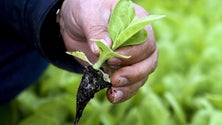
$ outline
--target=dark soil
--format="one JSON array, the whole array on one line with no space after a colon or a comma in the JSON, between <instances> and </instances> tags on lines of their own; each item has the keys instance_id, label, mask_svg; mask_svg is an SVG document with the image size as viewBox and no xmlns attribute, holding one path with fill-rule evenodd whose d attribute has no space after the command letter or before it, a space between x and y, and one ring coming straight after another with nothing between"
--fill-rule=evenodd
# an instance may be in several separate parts
<instances>
[{"instance_id":1,"label":"dark soil","mask_svg":"<svg viewBox=\"0 0 222 125\"><path fill-rule=\"evenodd\" d=\"M96 93L101 90L105 88L107 88L111 86L112 85L108 82L104 81L103 77L103 73L101 71L93 69L91 66L86 67L86 68L82 77L82 79L78 89L76 104L76 117L74 123L74 125L77 125L82 115L84 109L89 101L94 97L95 93Z\"/></svg>"}]
</instances>

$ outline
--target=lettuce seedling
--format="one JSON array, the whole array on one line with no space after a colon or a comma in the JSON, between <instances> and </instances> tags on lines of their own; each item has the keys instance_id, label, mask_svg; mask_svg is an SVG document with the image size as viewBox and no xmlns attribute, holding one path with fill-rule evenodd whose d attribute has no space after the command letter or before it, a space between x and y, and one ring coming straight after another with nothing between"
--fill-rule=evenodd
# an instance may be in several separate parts
<instances>
[{"instance_id":1,"label":"lettuce seedling","mask_svg":"<svg viewBox=\"0 0 222 125\"><path fill-rule=\"evenodd\" d=\"M83 52L76 51L72 52L68 52L66 53L81 59L90 65L85 69L80 85L78 89L77 98L77 105L76 116L74 124L78 125L77 124L80 118L85 107L90 99L94 97L94 94L102 89L106 88L111 86L109 76L103 72L101 68L105 61L113 57L122 58L130 58L130 56L127 56L116 53L115 50L121 47L140 44L146 41L148 37L148 32L144 28L151 23L155 21L164 17L163 15L150 15L139 19L136 15L135 9L133 3L129 0L119 0L114 9L111 15L109 22L108 28L108 32L112 40L112 47L110 48L105 45L105 41L101 39L92 39L96 44L99 49L99 57L96 63L92 64L87 57Z\"/></svg>"}]
</instances>

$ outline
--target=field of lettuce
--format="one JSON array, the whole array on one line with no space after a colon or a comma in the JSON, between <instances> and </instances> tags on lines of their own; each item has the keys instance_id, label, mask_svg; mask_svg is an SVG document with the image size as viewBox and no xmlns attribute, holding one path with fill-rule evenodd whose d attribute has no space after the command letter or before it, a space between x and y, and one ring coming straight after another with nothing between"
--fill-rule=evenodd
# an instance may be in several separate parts
<instances>
[{"instance_id":1,"label":"field of lettuce","mask_svg":"<svg viewBox=\"0 0 222 125\"><path fill-rule=\"evenodd\" d=\"M166 17L153 23L153 26L159 51L159 57L158 66L154 73L151 74L147 82L138 92L134 97L127 101L120 104L112 104L105 98L105 90L98 93L95 97L87 106L80 121L79 125L222 125L222 33L222 13L221 0L167 0L163 1L159 0L134 0L139 4L148 10L150 14L157 14L166 15ZM75 74L50 66L40 79L32 86L19 95L11 104L0 109L0 125L72 125L75 113L75 101L76 91L82 74Z\"/></svg>"}]
</instances>

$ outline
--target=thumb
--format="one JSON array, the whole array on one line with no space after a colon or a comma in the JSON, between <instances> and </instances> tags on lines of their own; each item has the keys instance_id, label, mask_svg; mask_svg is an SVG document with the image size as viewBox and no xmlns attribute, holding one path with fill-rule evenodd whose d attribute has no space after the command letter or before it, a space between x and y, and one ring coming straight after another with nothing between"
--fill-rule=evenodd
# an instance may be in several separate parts
<instances>
[{"instance_id":1,"label":"thumb","mask_svg":"<svg viewBox=\"0 0 222 125\"><path fill-rule=\"evenodd\" d=\"M93 53L97 55L99 54L99 50L96 44L95 43L94 39L99 39L99 40L101 39L103 43L109 47L113 46L112 45L112 41L107 30L107 26L95 25L92 24L91 26L89 25L87 30L85 32L86 38L91 49Z\"/></svg>"},{"instance_id":2,"label":"thumb","mask_svg":"<svg viewBox=\"0 0 222 125\"><path fill-rule=\"evenodd\" d=\"M97 55L99 54L99 50L95 43L92 39L103 39L105 45L108 45L106 46L111 47L112 43L112 41L109 35L108 30L108 21L110 12L107 12L107 14L103 14L99 13L99 12L94 11L90 14L92 15L85 16L83 20L82 19L83 27L83 31L84 33L89 46L93 53ZM106 15L105 17L104 15Z\"/></svg>"}]
</instances>

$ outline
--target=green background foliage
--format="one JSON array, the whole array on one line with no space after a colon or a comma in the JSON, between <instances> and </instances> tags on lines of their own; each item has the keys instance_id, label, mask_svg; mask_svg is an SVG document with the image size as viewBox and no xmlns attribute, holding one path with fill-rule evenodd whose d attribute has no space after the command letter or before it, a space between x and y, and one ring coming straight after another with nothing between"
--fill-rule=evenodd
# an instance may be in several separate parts
<instances>
[{"instance_id":1,"label":"green background foliage","mask_svg":"<svg viewBox=\"0 0 222 125\"><path fill-rule=\"evenodd\" d=\"M222 125L222 63L222 59L221 55L222 51L222 22L221 24L222 15L221 0L167 0L163 1L159 0L137 0L135 1L148 10L150 14L157 14L166 15L166 17L153 23L153 26L159 51L159 59L157 68L154 73L150 75L147 82L138 92L134 97L127 101L120 104L113 104L109 103L105 96L105 90L98 93L95 97L87 106L80 121L79 125L109 125ZM0 125L72 125L75 113L75 101L76 91L82 74L75 74L50 66L40 79L32 86L23 92L8 105L0 108Z\"/></svg>"}]
</instances>

